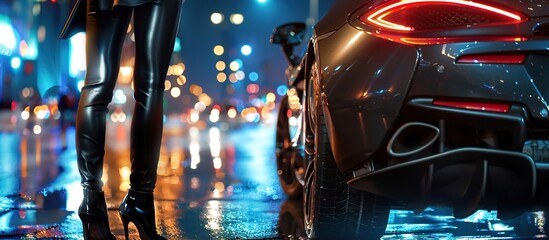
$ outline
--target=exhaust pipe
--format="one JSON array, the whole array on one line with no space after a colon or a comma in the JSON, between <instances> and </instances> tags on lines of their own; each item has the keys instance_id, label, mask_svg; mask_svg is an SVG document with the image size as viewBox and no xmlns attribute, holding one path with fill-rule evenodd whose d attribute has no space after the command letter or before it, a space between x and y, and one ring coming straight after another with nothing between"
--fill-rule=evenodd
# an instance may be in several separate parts
<instances>
[{"instance_id":1,"label":"exhaust pipe","mask_svg":"<svg viewBox=\"0 0 549 240\"><path fill-rule=\"evenodd\" d=\"M433 144L437 139L439 137L440 131L437 127L429 124L418 122L410 122L412 123L407 123L401 126L390 139L387 148L389 155L393 157L404 157L412 155L422 151Z\"/></svg>"}]
</instances>

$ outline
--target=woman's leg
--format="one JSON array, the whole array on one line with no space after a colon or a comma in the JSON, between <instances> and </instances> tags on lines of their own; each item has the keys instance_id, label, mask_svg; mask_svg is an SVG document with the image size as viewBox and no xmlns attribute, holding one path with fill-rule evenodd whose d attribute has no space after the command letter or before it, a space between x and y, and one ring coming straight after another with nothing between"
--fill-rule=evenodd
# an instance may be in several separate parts
<instances>
[{"instance_id":1,"label":"woman's leg","mask_svg":"<svg viewBox=\"0 0 549 240\"><path fill-rule=\"evenodd\" d=\"M135 45L136 51L134 77L134 96L136 103L132 119L131 136L131 161L130 188L119 209L126 237L128 239L128 222L133 222L138 229L141 239L166 239L156 233L153 191L155 187L163 124L163 109L162 105L165 79L172 53L179 20L181 0L153 0L155 1L135 7L134 12Z\"/></svg>"},{"instance_id":2,"label":"woman's leg","mask_svg":"<svg viewBox=\"0 0 549 240\"><path fill-rule=\"evenodd\" d=\"M83 86L77 114L76 133L77 161L84 191L83 201L78 209L78 213L83 225L84 239L107 239L116 240L115 236L110 232L107 209L101 180L103 167L107 107L111 100L118 73L121 52L132 11L132 8L122 7L118 8L114 11L104 6L105 0L87 0L86 45L86 59L87 70L84 87Z\"/></svg>"},{"instance_id":3,"label":"woman's leg","mask_svg":"<svg viewBox=\"0 0 549 240\"><path fill-rule=\"evenodd\" d=\"M162 134L163 122L163 108L162 104L164 88L164 84L172 53L179 22L179 18L181 6L181 0L156 0L145 4L135 7L134 12L135 45L136 51L134 77L134 96L136 103L133 115L131 131L131 168L130 183L132 189L144 192L153 192L155 187Z\"/></svg>"},{"instance_id":4,"label":"woman's leg","mask_svg":"<svg viewBox=\"0 0 549 240\"><path fill-rule=\"evenodd\" d=\"M99 7L102 0L87 0L88 8L86 31L86 61L87 71L77 113L76 128L76 143L78 167L82 180L82 186L87 189L101 191L103 184L101 180L103 167L106 124L107 106L111 100L119 69L121 52L132 11L130 7L118 7L114 10L103 10Z\"/></svg>"}]
</instances>

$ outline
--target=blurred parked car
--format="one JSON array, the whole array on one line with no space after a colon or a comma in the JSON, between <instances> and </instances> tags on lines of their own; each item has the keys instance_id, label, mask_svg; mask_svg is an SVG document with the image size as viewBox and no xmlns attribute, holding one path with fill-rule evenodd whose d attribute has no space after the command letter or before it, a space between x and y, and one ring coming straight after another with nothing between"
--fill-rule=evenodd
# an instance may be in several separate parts
<instances>
[{"instance_id":1,"label":"blurred parked car","mask_svg":"<svg viewBox=\"0 0 549 240\"><path fill-rule=\"evenodd\" d=\"M526 211L546 209L549 199L549 110L549 8L545 0L518 1L504 0L375 0L369 1L339 0L314 27L303 57L293 55L293 47L301 43L306 27L301 23L286 24L274 30L271 41L282 46L289 62L288 75L289 95L281 102L277 128L277 164L281 183L286 193L293 198L304 197L304 227L309 237L333 239L378 238L384 233L390 208L405 208L420 213L429 205L453 207L456 218L467 217L479 209L497 210L500 219L513 218ZM298 123L300 127L291 127L290 120Z\"/></svg>"}]
</instances>

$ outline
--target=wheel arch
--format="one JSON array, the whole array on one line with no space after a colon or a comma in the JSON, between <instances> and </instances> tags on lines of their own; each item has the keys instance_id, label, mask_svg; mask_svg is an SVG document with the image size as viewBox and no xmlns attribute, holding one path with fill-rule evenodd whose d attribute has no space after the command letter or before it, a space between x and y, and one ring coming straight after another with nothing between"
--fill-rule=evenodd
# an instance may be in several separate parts
<instances>
[{"instance_id":1,"label":"wheel arch","mask_svg":"<svg viewBox=\"0 0 549 240\"><path fill-rule=\"evenodd\" d=\"M378 38L367 34L348 25L344 25L341 29L313 37L312 47L307 56L307 70L311 67L314 58L318 65L318 91L320 95L319 99L324 113L329 138L336 163L342 173L348 172L368 161L380 148L397 117L407 95L420 59L420 52L416 47L404 45ZM310 78L311 73L307 71L305 80Z\"/></svg>"}]
</instances>

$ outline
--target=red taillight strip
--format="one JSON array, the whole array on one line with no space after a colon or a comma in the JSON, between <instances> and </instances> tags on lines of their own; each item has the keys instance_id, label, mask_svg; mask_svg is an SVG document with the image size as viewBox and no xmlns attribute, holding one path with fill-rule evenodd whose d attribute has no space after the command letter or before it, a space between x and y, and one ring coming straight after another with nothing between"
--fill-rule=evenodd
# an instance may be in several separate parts
<instances>
[{"instance_id":1,"label":"red taillight strip","mask_svg":"<svg viewBox=\"0 0 549 240\"><path fill-rule=\"evenodd\" d=\"M522 55L516 54L514 55L474 55L462 56L458 58L456 62L458 63L469 64L476 64L480 63L489 64L523 64L525 60L526 56L527 55Z\"/></svg>"},{"instance_id":2,"label":"red taillight strip","mask_svg":"<svg viewBox=\"0 0 549 240\"><path fill-rule=\"evenodd\" d=\"M470 1L462 0L401 0L401 1L390 4L376 11L368 16L367 20L376 25L390 29L394 30L403 31L413 31L414 28L390 22L384 19L383 18L390 14L392 10L406 5L428 3L440 3L453 4L465 6L472 7L485 10L498 14L502 15L514 20L519 21L524 20L521 16L502 9L483 4Z\"/></svg>"},{"instance_id":3,"label":"red taillight strip","mask_svg":"<svg viewBox=\"0 0 549 240\"><path fill-rule=\"evenodd\" d=\"M470 110L474 110L494 112L499 112L504 113L508 112L511 106L510 104L493 103L477 102L458 101L442 100L433 100L433 105L447 107L466 109Z\"/></svg>"},{"instance_id":4,"label":"red taillight strip","mask_svg":"<svg viewBox=\"0 0 549 240\"><path fill-rule=\"evenodd\" d=\"M401 42L409 44L418 45L444 44L448 43L461 42L486 42L490 41L503 42L517 42L526 41L528 38L520 37L493 37L446 37L424 38L400 37ZM396 37L392 36L390 37L386 37L385 39L393 40ZM383 38L383 34L379 36Z\"/></svg>"}]
</instances>

